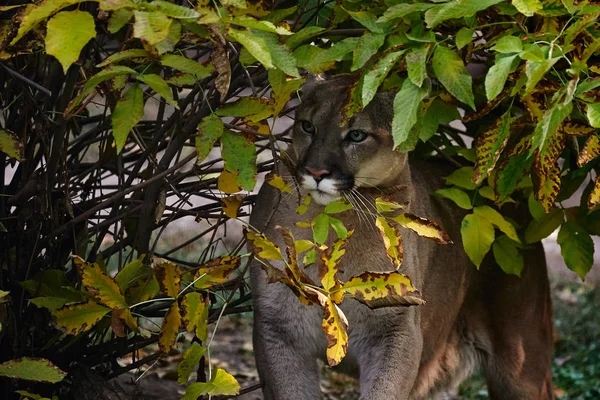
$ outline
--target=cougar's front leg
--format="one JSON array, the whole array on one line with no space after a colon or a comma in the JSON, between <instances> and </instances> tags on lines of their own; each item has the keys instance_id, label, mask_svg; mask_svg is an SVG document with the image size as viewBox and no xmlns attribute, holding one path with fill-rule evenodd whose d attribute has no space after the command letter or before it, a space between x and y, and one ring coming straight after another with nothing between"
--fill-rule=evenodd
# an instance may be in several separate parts
<instances>
[{"instance_id":1,"label":"cougar's front leg","mask_svg":"<svg viewBox=\"0 0 600 400\"><path fill-rule=\"evenodd\" d=\"M368 332L368 326L361 326L356 334L356 339L351 341L350 345L359 350L357 355L360 365L360 376L361 400L404 400L408 399L415 382L418 372L423 344L417 308L412 307L397 310L374 321L377 327ZM390 310L374 310L386 313Z\"/></svg>"},{"instance_id":2,"label":"cougar's front leg","mask_svg":"<svg viewBox=\"0 0 600 400\"><path fill-rule=\"evenodd\" d=\"M258 295L254 294L254 326L253 337L255 357L260 378L263 385L263 392L266 400L317 400L321 397L319 372L316 356L318 347L324 347L324 343L319 346L318 341L325 341L320 330L320 319L318 307L314 306L309 307L301 304L288 288L278 284L272 284L267 287L262 287Z\"/></svg>"}]
</instances>

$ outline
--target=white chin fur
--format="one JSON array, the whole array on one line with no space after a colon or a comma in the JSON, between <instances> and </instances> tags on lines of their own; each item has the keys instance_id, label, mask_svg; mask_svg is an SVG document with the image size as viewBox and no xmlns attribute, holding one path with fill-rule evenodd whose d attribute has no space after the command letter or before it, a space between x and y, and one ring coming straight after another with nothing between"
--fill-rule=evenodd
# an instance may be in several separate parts
<instances>
[{"instance_id":1,"label":"white chin fur","mask_svg":"<svg viewBox=\"0 0 600 400\"><path fill-rule=\"evenodd\" d=\"M319 191L311 191L311 195L315 202L322 205L326 205L341 198L341 196L339 195L334 195L326 193Z\"/></svg>"},{"instance_id":2,"label":"white chin fur","mask_svg":"<svg viewBox=\"0 0 600 400\"><path fill-rule=\"evenodd\" d=\"M302 181L302 188L310 192L312 197L317 203L322 205L326 205L341 198L342 197L338 190L336 190L336 183L334 180L326 178L321 181L318 184L313 177L309 175L304 175Z\"/></svg>"}]
</instances>

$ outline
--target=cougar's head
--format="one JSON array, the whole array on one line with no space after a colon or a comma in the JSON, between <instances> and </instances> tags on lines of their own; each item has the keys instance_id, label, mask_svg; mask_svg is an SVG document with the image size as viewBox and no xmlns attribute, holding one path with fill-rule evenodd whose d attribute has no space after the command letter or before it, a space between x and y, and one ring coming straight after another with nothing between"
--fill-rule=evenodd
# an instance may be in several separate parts
<instances>
[{"instance_id":1,"label":"cougar's head","mask_svg":"<svg viewBox=\"0 0 600 400\"><path fill-rule=\"evenodd\" d=\"M297 179L303 190L310 193L317 203L326 204L342 197L345 192L360 187L382 187L393 185L406 163L406 154L401 154L394 151L391 133L391 124L393 116L393 95L388 93L377 94L371 103L363 110L357 113L342 125L342 109L349 95L351 84L355 81L347 74L328 79L313 78L302 87L301 103L296 112L296 119L293 131L293 145L297 161Z\"/></svg>"}]
</instances>

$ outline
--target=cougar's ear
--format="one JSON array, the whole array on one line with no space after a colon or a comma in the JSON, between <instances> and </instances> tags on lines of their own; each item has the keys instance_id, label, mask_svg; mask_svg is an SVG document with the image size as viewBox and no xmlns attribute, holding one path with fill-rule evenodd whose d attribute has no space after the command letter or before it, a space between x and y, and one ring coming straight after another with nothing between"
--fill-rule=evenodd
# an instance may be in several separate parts
<instances>
[{"instance_id":1,"label":"cougar's ear","mask_svg":"<svg viewBox=\"0 0 600 400\"><path fill-rule=\"evenodd\" d=\"M326 74L322 73L315 75L310 72L307 76L307 79L300 89L300 98L305 99L311 97L316 93L319 88L322 88L322 86L326 81L330 79Z\"/></svg>"}]
</instances>

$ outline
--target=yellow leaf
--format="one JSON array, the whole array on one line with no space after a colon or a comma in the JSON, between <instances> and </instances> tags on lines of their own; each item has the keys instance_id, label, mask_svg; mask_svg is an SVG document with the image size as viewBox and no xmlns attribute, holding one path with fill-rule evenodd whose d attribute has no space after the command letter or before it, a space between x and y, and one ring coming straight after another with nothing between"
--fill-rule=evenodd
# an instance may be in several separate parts
<instances>
[{"instance_id":1,"label":"yellow leaf","mask_svg":"<svg viewBox=\"0 0 600 400\"><path fill-rule=\"evenodd\" d=\"M74 261L81 276L83 284L87 287L89 292L97 298L102 304L115 309L123 309L128 307L124 297L115 281L106 275L97 264L91 264L86 262L81 258L77 256L74 256Z\"/></svg>"},{"instance_id":2,"label":"yellow leaf","mask_svg":"<svg viewBox=\"0 0 600 400\"><path fill-rule=\"evenodd\" d=\"M96 36L95 24L94 19L90 13L77 10L61 12L57 14L47 22L47 30L45 40L46 53L52 55L57 58L63 68L65 75L69 68L79 57L82 49L90 40Z\"/></svg>"},{"instance_id":3,"label":"yellow leaf","mask_svg":"<svg viewBox=\"0 0 600 400\"><path fill-rule=\"evenodd\" d=\"M378 197L377 199L376 197L376 208L378 212L389 212L405 208L405 206L394 201L393 200L382 197Z\"/></svg>"},{"instance_id":4,"label":"yellow leaf","mask_svg":"<svg viewBox=\"0 0 600 400\"><path fill-rule=\"evenodd\" d=\"M296 222L295 225L300 228L311 228L312 226L312 222L307 222L309 221L303 222L305 221L298 221L300 222Z\"/></svg>"},{"instance_id":5,"label":"yellow leaf","mask_svg":"<svg viewBox=\"0 0 600 400\"><path fill-rule=\"evenodd\" d=\"M239 194L231 196L224 198L222 198L221 201L223 204L223 211L227 217L232 218L236 218L238 211L242 204L245 197L246 196Z\"/></svg>"},{"instance_id":6,"label":"yellow leaf","mask_svg":"<svg viewBox=\"0 0 600 400\"><path fill-rule=\"evenodd\" d=\"M542 171L542 175L534 175L538 178L533 183L537 183L536 188L536 199L543 207L547 214L554 206L555 200L560 190L561 184L561 173L560 168L557 162L552 163L545 171Z\"/></svg>"},{"instance_id":7,"label":"yellow leaf","mask_svg":"<svg viewBox=\"0 0 600 400\"><path fill-rule=\"evenodd\" d=\"M178 304L176 300L171 306L164 318L159 337L159 348L164 353L168 353L173 347L175 345L181 323L181 316Z\"/></svg>"},{"instance_id":8,"label":"yellow leaf","mask_svg":"<svg viewBox=\"0 0 600 400\"><path fill-rule=\"evenodd\" d=\"M414 287L408 277L398 272L384 273L378 273L366 272L351 279L342 286L343 290L352 296L357 300L372 308L403 305L418 305L426 303L421 298L420 292Z\"/></svg>"},{"instance_id":9,"label":"yellow leaf","mask_svg":"<svg viewBox=\"0 0 600 400\"><path fill-rule=\"evenodd\" d=\"M245 235L251 247L253 252L259 257L264 259L273 260L281 260L283 259L279 248L267 239L265 235L248 230L246 230Z\"/></svg>"},{"instance_id":10,"label":"yellow leaf","mask_svg":"<svg viewBox=\"0 0 600 400\"><path fill-rule=\"evenodd\" d=\"M298 253L302 253L314 247L315 245L314 243L309 240L296 240L295 243L296 252Z\"/></svg>"},{"instance_id":11,"label":"yellow leaf","mask_svg":"<svg viewBox=\"0 0 600 400\"><path fill-rule=\"evenodd\" d=\"M332 299L328 298L323 306L323 315L322 328L325 333L327 340L327 347L326 354L329 367L332 367L340 363L345 356L347 351L348 341L348 336L346 331L347 325L347 321L343 313L336 304L333 303Z\"/></svg>"},{"instance_id":12,"label":"yellow leaf","mask_svg":"<svg viewBox=\"0 0 600 400\"><path fill-rule=\"evenodd\" d=\"M240 191L241 189L237 183L237 177L240 172L234 173L230 172L227 170L223 170L219 176L218 181L218 189L224 193L228 194L232 194Z\"/></svg>"},{"instance_id":13,"label":"yellow leaf","mask_svg":"<svg viewBox=\"0 0 600 400\"><path fill-rule=\"evenodd\" d=\"M590 136L587 140L583 149L580 153L578 157L577 163L579 167L582 167L590 161L600 155L600 136L595 134Z\"/></svg>"},{"instance_id":14,"label":"yellow leaf","mask_svg":"<svg viewBox=\"0 0 600 400\"><path fill-rule=\"evenodd\" d=\"M211 260L200 267L195 274L194 277L195 284L193 285L198 289L202 289L226 282L230 274L240 266L241 262L241 258L237 256L224 256Z\"/></svg>"},{"instance_id":15,"label":"yellow leaf","mask_svg":"<svg viewBox=\"0 0 600 400\"><path fill-rule=\"evenodd\" d=\"M376 225L380 232L383 239L387 255L393 263L394 268L398 269L403 260L403 252L402 237L398 228L390 223L383 217L377 217L376 221Z\"/></svg>"},{"instance_id":16,"label":"yellow leaf","mask_svg":"<svg viewBox=\"0 0 600 400\"><path fill-rule=\"evenodd\" d=\"M127 289L126 293L126 297L130 302L130 304L134 304L138 302L142 302L154 298L160 291L160 286L155 276L153 275L146 279L137 282Z\"/></svg>"},{"instance_id":17,"label":"yellow leaf","mask_svg":"<svg viewBox=\"0 0 600 400\"><path fill-rule=\"evenodd\" d=\"M312 199L311 195L309 193L304 199L302 204L301 204L296 208L296 212L300 215L302 215L306 213L308 209L308 205L309 205ZM301 224L301 222L297 222L296 225L300 227L303 227L297 224Z\"/></svg>"},{"instance_id":18,"label":"yellow leaf","mask_svg":"<svg viewBox=\"0 0 600 400\"><path fill-rule=\"evenodd\" d=\"M286 227L277 226L275 227L281 231L286 246L287 258L286 271L288 275L294 282L299 283L307 283L312 285L316 285L314 283L299 266L295 246L295 240L292 233L290 229Z\"/></svg>"},{"instance_id":19,"label":"yellow leaf","mask_svg":"<svg viewBox=\"0 0 600 400\"><path fill-rule=\"evenodd\" d=\"M282 177L276 174L272 173L271 173L266 176L265 181L270 185L274 187L280 191L286 193L291 193L292 191L291 187L287 183Z\"/></svg>"},{"instance_id":20,"label":"yellow leaf","mask_svg":"<svg viewBox=\"0 0 600 400\"><path fill-rule=\"evenodd\" d=\"M448 235L443 231L437 223L424 218L422 218L410 213L405 213L392 218L395 221L405 228L411 229L416 233L421 236L433 239L441 244L445 244L452 243L452 241Z\"/></svg>"},{"instance_id":21,"label":"yellow leaf","mask_svg":"<svg viewBox=\"0 0 600 400\"><path fill-rule=\"evenodd\" d=\"M594 187L588 199L588 208L592 209L599 205L600 203L600 175L596 178L595 182Z\"/></svg>"},{"instance_id":22,"label":"yellow leaf","mask_svg":"<svg viewBox=\"0 0 600 400\"><path fill-rule=\"evenodd\" d=\"M331 298L336 304L340 304L343 299L344 291L339 290L342 285L337 276L340 266L341 259L345 255L347 242L353 231L350 231L347 238L343 240L338 240L330 247L321 253L320 259L319 272L320 279L323 287L327 292L335 292L330 294Z\"/></svg>"},{"instance_id":23,"label":"yellow leaf","mask_svg":"<svg viewBox=\"0 0 600 400\"><path fill-rule=\"evenodd\" d=\"M75 335L90 329L112 309L103 306L92 301L85 303L80 303L67 305L60 308L53 313L54 324L59 329L69 335Z\"/></svg>"},{"instance_id":24,"label":"yellow leaf","mask_svg":"<svg viewBox=\"0 0 600 400\"><path fill-rule=\"evenodd\" d=\"M138 331L139 327L136 320L129 309L124 309L126 310L116 310L117 314L118 317L125 322L126 325L133 331Z\"/></svg>"},{"instance_id":25,"label":"yellow leaf","mask_svg":"<svg viewBox=\"0 0 600 400\"><path fill-rule=\"evenodd\" d=\"M187 331L190 332L195 331L196 337L205 343L207 339L207 329L209 305L208 298L204 299L198 292L193 292L185 295L181 303L182 319Z\"/></svg>"},{"instance_id":26,"label":"yellow leaf","mask_svg":"<svg viewBox=\"0 0 600 400\"><path fill-rule=\"evenodd\" d=\"M160 286L161 291L168 296L176 298L178 296L180 289L180 282L182 273L181 269L174 264L165 260L154 258L154 272L157 280Z\"/></svg>"},{"instance_id":27,"label":"yellow leaf","mask_svg":"<svg viewBox=\"0 0 600 400\"><path fill-rule=\"evenodd\" d=\"M565 121L561 124L560 128L564 133L568 135L581 136L586 136L590 135L594 133L596 129L586 124L578 123L574 121Z\"/></svg>"}]
</instances>

